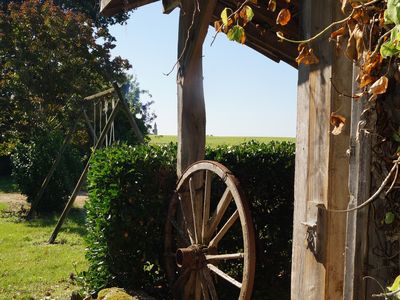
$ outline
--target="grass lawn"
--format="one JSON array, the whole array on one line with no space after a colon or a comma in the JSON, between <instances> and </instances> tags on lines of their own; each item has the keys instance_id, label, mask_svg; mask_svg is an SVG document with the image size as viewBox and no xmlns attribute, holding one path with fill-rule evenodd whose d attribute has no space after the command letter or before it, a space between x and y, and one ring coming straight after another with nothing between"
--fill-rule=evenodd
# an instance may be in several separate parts
<instances>
[{"instance_id":1,"label":"grass lawn","mask_svg":"<svg viewBox=\"0 0 400 300\"><path fill-rule=\"evenodd\" d=\"M84 257L85 249L83 238L85 234L83 209L73 209L57 239L57 244L52 245L46 244L57 220L55 216L44 219L40 219L29 222L18 220L15 213L8 213L9 209L6 204L0 203L0 300L21 299L54 299L69 299L73 291L79 289L70 278L70 273L75 273L74 264L78 272L86 269L86 262Z\"/></svg>"},{"instance_id":2,"label":"grass lawn","mask_svg":"<svg viewBox=\"0 0 400 300\"><path fill-rule=\"evenodd\" d=\"M295 138L285 137L234 137L229 136L225 137L219 136L206 136L206 143L208 146L215 147L219 145L234 145L239 144L244 142L248 142L253 140L266 143L272 141L286 141L295 142ZM167 144L171 142L177 142L177 136L167 135L150 135L150 140L151 138L150 144Z\"/></svg>"}]
</instances>

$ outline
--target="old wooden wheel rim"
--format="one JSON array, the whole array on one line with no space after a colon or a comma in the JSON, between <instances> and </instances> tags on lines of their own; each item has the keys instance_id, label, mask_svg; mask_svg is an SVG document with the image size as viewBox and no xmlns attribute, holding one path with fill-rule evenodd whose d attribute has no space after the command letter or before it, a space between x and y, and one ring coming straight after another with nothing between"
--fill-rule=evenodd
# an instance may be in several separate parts
<instances>
[{"instance_id":1,"label":"old wooden wheel rim","mask_svg":"<svg viewBox=\"0 0 400 300\"><path fill-rule=\"evenodd\" d=\"M249 207L245 200L238 181L227 168L217 162L209 161L199 161L188 168L178 181L177 188L170 204L165 230L165 247L166 269L172 292L175 299L192 299L196 300L207 299L216 300L218 297L215 285L216 280L224 280L235 288L240 289L239 299L250 299L253 285L255 268L255 250L254 231ZM218 253L219 243L238 221L240 225L243 245L242 251L234 253ZM215 265L220 261L241 261L242 271L241 281L233 278ZM211 187L214 179L222 181L226 188L214 208L210 208L211 201ZM177 248L175 244L181 244Z\"/></svg>"}]
</instances>

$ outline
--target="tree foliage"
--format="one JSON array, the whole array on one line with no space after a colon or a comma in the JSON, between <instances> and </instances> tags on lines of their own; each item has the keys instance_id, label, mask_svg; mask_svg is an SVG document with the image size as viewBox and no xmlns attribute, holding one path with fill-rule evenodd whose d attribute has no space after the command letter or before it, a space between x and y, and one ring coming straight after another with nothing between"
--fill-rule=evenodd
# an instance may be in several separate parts
<instances>
[{"instance_id":1,"label":"tree foliage","mask_svg":"<svg viewBox=\"0 0 400 300\"><path fill-rule=\"evenodd\" d=\"M129 12L122 12L112 17L106 17L100 14L99 0L87 0L83 1L77 0L55 0L54 3L60 7L65 10L70 10L74 12L84 13L87 16L92 20L93 20L95 25L99 27L104 27L118 23L124 23L129 17ZM7 6L10 2L16 2L21 3L25 1L21 0L12 0L14 1L6 0L0 0L0 7L5 11Z\"/></svg>"},{"instance_id":2,"label":"tree foliage","mask_svg":"<svg viewBox=\"0 0 400 300\"><path fill-rule=\"evenodd\" d=\"M31 135L62 127L66 124L71 124L80 106L79 99L109 87L109 79L123 80L125 76L124 71L130 68L129 62L118 57L111 59L110 49L114 48L113 38L105 27L96 29L91 19L81 13L59 7L52 1L27 0L22 3L11 2L0 13L0 65L2 66L0 80L0 108L2 112L0 116L0 143L14 139L28 139ZM105 43L99 44L98 39L103 39Z\"/></svg>"}]
</instances>

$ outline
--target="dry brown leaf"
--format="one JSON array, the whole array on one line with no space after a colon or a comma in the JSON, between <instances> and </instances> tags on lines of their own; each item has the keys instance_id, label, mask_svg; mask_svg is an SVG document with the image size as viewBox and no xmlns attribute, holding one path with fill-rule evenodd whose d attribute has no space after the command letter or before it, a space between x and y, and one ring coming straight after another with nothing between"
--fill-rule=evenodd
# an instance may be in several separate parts
<instances>
[{"instance_id":1,"label":"dry brown leaf","mask_svg":"<svg viewBox=\"0 0 400 300\"><path fill-rule=\"evenodd\" d=\"M315 55L313 51L313 49L309 48L307 44L300 44L298 47L299 54L297 58L296 59L296 63L297 61L298 65L303 64L307 65L316 64L320 61L319 60Z\"/></svg>"},{"instance_id":2,"label":"dry brown leaf","mask_svg":"<svg viewBox=\"0 0 400 300\"><path fill-rule=\"evenodd\" d=\"M347 47L345 52L348 58L352 60L356 60L362 57L363 52L364 48L363 36L363 32L360 27L359 24L356 24L353 30L352 30L350 26L349 27L350 33L351 31L348 41Z\"/></svg>"},{"instance_id":3,"label":"dry brown leaf","mask_svg":"<svg viewBox=\"0 0 400 300\"><path fill-rule=\"evenodd\" d=\"M368 73L363 73L360 79L359 88L363 88L372 83L375 81L376 81L376 77L373 76Z\"/></svg>"},{"instance_id":4,"label":"dry brown leaf","mask_svg":"<svg viewBox=\"0 0 400 300\"><path fill-rule=\"evenodd\" d=\"M217 32L221 32L221 31L223 27L222 21L219 20L214 22L214 27L216 31Z\"/></svg>"},{"instance_id":5,"label":"dry brown leaf","mask_svg":"<svg viewBox=\"0 0 400 300\"><path fill-rule=\"evenodd\" d=\"M276 8L276 0L270 0L268 4L268 10L272 12L275 12Z\"/></svg>"},{"instance_id":6,"label":"dry brown leaf","mask_svg":"<svg viewBox=\"0 0 400 300\"><path fill-rule=\"evenodd\" d=\"M346 33L346 29L343 25L343 27L341 27L335 31L331 33L330 38L331 39L336 39L342 36Z\"/></svg>"},{"instance_id":7,"label":"dry brown leaf","mask_svg":"<svg viewBox=\"0 0 400 300\"><path fill-rule=\"evenodd\" d=\"M281 10L278 15L276 20L276 24L283 26L287 25L291 19L291 14L289 10L287 9L281 9Z\"/></svg>"},{"instance_id":8,"label":"dry brown leaf","mask_svg":"<svg viewBox=\"0 0 400 300\"><path fill-rule=\"evenodd\" d=\"M376 95L383 94L386 92L388 85L388 78L385 76L381 76L376 82L372 84L368 91L371 94Z\"/></svg>"},{"instance_id":9,"label":"dry brown leaf","mask_svg":"<svg viewBox=\"0 0 400 300\"><path fill-rule=\"evenodd\" d=\"M333 131L332 129L332 134L335 135L340 135L343 130L345 125L346 119L344 116L338 114L332 113L330 118L330 122L334 127Z\"/></svg>"}]
</instances>

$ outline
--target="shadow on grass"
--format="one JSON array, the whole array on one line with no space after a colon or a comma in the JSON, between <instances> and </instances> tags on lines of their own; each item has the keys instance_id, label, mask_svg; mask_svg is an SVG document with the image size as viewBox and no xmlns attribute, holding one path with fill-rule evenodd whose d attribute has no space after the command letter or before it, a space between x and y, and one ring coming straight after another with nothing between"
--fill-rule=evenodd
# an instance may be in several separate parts
<instances>
[{"instance_id":1,"label":"shadow on grass","mask_svg":"<svg viewBox=\"0 0 400 300\"><path fill-rule=\"evenodd\" d=\"M70 211L66 218L62 227L61 228L60 232L67 231L67 232L79 234L81 236L85 236L87 232L85 224L86 214L86 210L83 208L79 208L74 207ZM27 222L26 224L31 227L50 227L54 228L56 225L62 213L53 213L51 214L41 215Z\"/></svg>"},{"instance_id":2,"label":"shadow on grass","mask_svg":"<svg viewBox=\"0 0 400 300\"><path fill-rule=\"evenodd\" d=\"M11 176L0 176L0 193L15 193L19 192L17 184L16 184Z\"/></svg>"}]
</instances>

